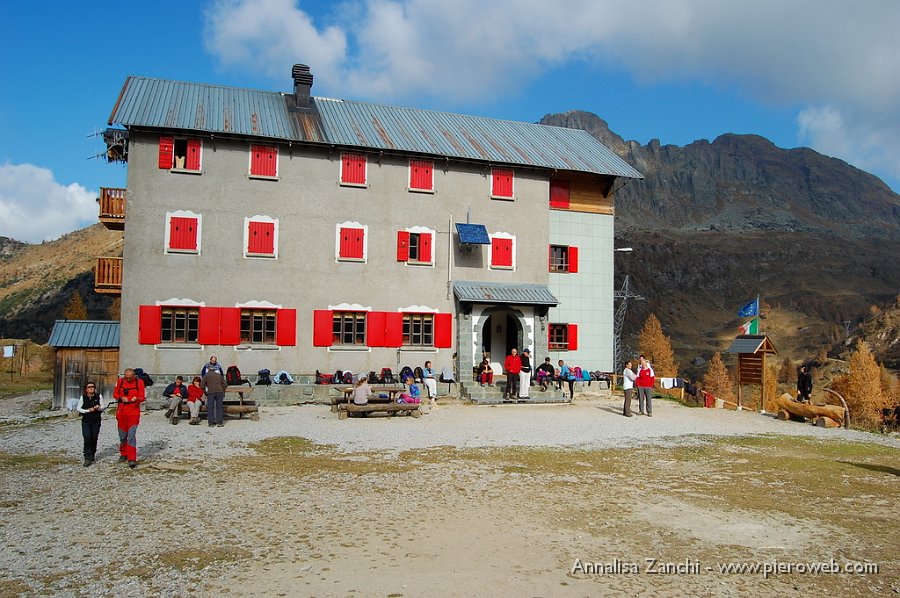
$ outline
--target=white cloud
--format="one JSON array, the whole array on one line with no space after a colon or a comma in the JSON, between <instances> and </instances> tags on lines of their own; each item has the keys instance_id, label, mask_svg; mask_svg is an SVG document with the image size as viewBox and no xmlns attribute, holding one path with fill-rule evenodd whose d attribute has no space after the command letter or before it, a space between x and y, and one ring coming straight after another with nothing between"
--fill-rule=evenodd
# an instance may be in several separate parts
<instances>
[{"instance_id":1,"label":"white cloud","mask_svg":"<svg viewBox=\"0 0 900 598\"><path fill-rule=\"evenodd\" d=\"M0 235L32 243L51 240L96 221L97 215L96 192L89 191L79 184L62 185L54 180L53 173L48 169L29 164L7 164L0 165Z\"/></svg>"},{"instance_id":2,"label":"white cloud","mask_svg":"<svg viewBox=\"0 0 900 598\"><path fill-rule=\"evenodd\" d=\"M333 12L315 18L329 20L325 27L303 9L309 4L292 0L221 0L207 14L207 46L224 64L268 72L277 82L284 82L294 61L309 63L319 87L334 95L392 101L428 96L455 102L475 102L510 97L551 69L584 65L625 72L648 84L664 81L698 83L742 91L744 95L773 106L809 106L798 119L798 136L822 151L856 162L877 160L881 150L896 174L899 167L889 144L896 143L878 131L900 129L900 43L900 3L895 0L756 0L748 3L711 0L568 0L554 4L541 0L359 0L331 5ZM834 115L841 115L842 127L834 124Z\"/></svg>"}]
</instances>

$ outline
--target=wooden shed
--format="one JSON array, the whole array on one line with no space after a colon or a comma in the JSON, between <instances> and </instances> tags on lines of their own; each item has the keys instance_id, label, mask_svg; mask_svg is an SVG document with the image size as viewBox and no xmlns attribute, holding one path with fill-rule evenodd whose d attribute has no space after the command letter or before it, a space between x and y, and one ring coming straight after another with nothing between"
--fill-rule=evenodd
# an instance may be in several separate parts
<instances>
[{"instance_id":1,"label":"wooden shed","mask_svg":"<svg viewBox=\"0 0 900 598\"><path fill-rule=\"evenodd\" d=\"M120 325L118 321L68 320L56 320L47 345L55 348L54 391L52 409L60 409L66 405L67 400L78 398L86 381L93 380L104 397L110 398L118 376Z\"/></svg>"},{"instance_id":2,"label":"wooden shed","mask_svg":"<svg viewBox=\"0 0 900 598\"><path fill-rule=\"evenodd\" d=\"M738 354L738 403L742 405L742 394L741 390L743 385L760 385L760 401L757 407L759 411L764 411L763 395L767 376L765 360L765 354L777 354L777 351L769 338L765 335L739 335L728 349L727 353Z\"/></svg>"}]
</instances>

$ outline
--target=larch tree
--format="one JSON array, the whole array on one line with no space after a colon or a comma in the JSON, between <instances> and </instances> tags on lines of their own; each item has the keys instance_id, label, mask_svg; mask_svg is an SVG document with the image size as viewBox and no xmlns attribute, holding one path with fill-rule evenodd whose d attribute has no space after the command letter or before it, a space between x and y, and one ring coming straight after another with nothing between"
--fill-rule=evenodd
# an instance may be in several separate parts
<instances>
[{"instance_id":1,"label":"larch tree","mask_svg":"<svg viewBox=\"0 0 900 598\"><path fill-rule=\"evenodd\" d=\"M732 402L734 402L734 383L723 362L720 353L716 352L713 356L709 363L708 369L702 380L702 386L703 390L710 393L717 398Z\"/></svg>"},{"instance_id":2,"label":"larch tree","mask_svg":"<svg viewBox=\"0 0 900 598\"><path fill-rule=\"evenodd\" d=\"M64 309L63 315L66 320L86 320L88 317L87 309L84 303L79 291L75 290L73 293L68 303Z\"/></svg>"},{"instance_id":3,"label":"larch tree","mask_svg":"<svg viewBox=\"0 0 900 598\"><path fill-rule=\"evenodd\" d=\"M881 411L887 404L883 390L882 372L866 342L858 341L856 350L851 354L847 388L845 397L850 408L851 420L867 428L876 428L880 426L882 421Z\"/></svg>"},{"instance_id":4,"label":"larch tree","mask_svg":"<svg viewBox=\"0 0 900 598\"><path fill-rule=\"evenodd\" d=\"M651 314L647 319L639 335L638 343L640 354L645 355L652 365L657 377L674 377L678 374L670 339L664 335L660 322L655 315Z\"/></svg>"}]
</instances>

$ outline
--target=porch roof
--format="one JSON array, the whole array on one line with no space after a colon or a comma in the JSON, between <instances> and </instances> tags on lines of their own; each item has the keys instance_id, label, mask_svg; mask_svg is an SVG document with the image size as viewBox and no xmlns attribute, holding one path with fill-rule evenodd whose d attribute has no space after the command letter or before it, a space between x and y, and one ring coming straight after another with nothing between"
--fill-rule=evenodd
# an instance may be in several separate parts
<instances>
[{"instance_id":1,"label":"porch roof","mask_svg":"<svg viewBox=\"0 0 900 598\"><path fill-rule=\"evenodd\" d=\"M556 306L560 301L551 293L547 285L527 283L502 283L479 281L455 281L453 284L454 294L460 302L477 303L497 303Z\"/></svg>"}]
</instances>

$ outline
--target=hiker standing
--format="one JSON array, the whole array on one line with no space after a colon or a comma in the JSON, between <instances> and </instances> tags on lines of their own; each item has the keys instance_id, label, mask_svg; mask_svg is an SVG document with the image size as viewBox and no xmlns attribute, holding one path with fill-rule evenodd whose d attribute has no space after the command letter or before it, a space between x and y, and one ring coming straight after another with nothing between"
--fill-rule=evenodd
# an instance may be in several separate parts
<instances>
[{"instance_id":1,"label":"hiker standing","mask_svg":"<svg viewBox=\"0 0 900 598\"><path fill-rule=\"evenodd\" d=\"M505 392L505 397L510 400L514 400L518 397L519 375L522 364L516 348L512 348L510 354L506 358L503 367L507 382Z\"/></svg>"},{"instance_id":2,"label":"hiker standing","mask_svg":"<svg viewBox=\"0 0 900 598\"><path fill-rule=\"evenodd\" d=\"M797 391L798 401L801 402L809 403L813 385L812 377L807 365L802 365L799 370L797 381Z\"/></svg>"},{"instance_id":3,"label":"hiker standing","mask_svg":"<svg viewBox=\"0 0 900 598\"><path fill-rule=\"evenodd\" d=\"M85 385L76 409L82 418L82 423L84 467L92 465L95 460L96 449L101 425L101 412L107 406L101 394L96 392L96 384L89 380Z\"/></svg>"},{"instance_id":4,"label":"hiker standing","mask_svg":"<svg viewBox=\"0 0 900 598\"><path fill-rule=\"evenodd\" d=\"M520 357L521 367L519 375L519 396L526 399L529 398L529 394L531 379L531 373L532 369L530 359L530 349L524 348Z\"/></svg>"},{"instance_id":5,"label":"hiker standing","mask_svg":"<svg viewBox=\"0 0 900 598\"><path fill-rule=\"evenodd\" d=\"M224 375L222 374L221 367L216 368L209 368L201 380L201 385L207 396L207 418L209 427L217 426L224 427L224 398L227 385Z\"/></svg>"},{"instance_id":6,"label":"hiker standing","mask_svg":"<svg viewBox=\"0 0 900 598\"><path fill-rule=\"evenodd\" d=\"M651 400L653 387L655 382L655 373L650 362L646 359L644 355L640 355L638 369L635 384L638 390L638 394L640 414L652 417L652 405Z\"/></svg>"},{"instance_id":7,"label":"hiker standing","mask_svg":"<svg viewBox=\"0 0 900 598\"><path fill-rule=\"evenodd\" d=\"M634 384L636 379L636 375L632 369L633 365L632 361L630 360L626 362L623 372L623 384L624 398L623 415L627 417L632 417L631 404L634 391Z\"/></svg>"},{"instance_id":8,"label":"hiker standing","mask_svg":"<svg viewBox=\"0 0 900 598\"><path fill-rule=\"evenodd\" d=\"M214 355L210 357L209 362L202 367L200 374L201 378L206 375L209 370L217 371L224 376L224 371L219 363L218 365L217 357Z\"/></svg>"},{"instance_id":9,"label":"hiker standing","mask_svg":"<svg viewBox=\"0 0 900 598\"><path fill-rule=\"evenodd\" d=\"M120 443L119 449L120 453L119 462L127 461L130 468L135 468L137 464L137 450L136 433L140 422L141 404L145 399L145 390L143 381L135 376L135 370L127 367L123 377L118 380L114 390L113 396L118 402L116 411L117 427Z\"/></svg>"}]
</instances>

